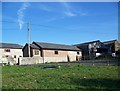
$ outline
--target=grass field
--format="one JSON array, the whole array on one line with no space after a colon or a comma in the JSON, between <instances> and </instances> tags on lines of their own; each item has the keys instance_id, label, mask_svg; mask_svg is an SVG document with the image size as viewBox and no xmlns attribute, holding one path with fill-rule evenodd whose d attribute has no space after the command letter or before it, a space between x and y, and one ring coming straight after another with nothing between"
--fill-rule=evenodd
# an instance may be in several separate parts
<instances>
[{"instance_id":1,"label":"grass field","mask_svg":"<svg viewBox=\"0 0 120 91\"><path fill-rule=\"evenodd\" d=\"M89 66L71 65L63 65L59 68L53 69L43 69L43 66L6 66L2 67L2 81L3 81L2 85L3 89L86 89L96 89L94 90L101 89L120 89L119 84L118 68L117 66Z\"/></svg>"}]
</instances>

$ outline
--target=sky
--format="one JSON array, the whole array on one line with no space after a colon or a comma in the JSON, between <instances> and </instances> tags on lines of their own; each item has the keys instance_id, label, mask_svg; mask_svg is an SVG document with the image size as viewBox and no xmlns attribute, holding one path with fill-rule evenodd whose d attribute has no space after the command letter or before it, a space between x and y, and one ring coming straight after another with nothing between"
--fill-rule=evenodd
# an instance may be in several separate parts
<instances>
[{"instance_id":1,"label":"sky","mask_svg":"<svg viewBox=\"0 0 120 91\"><path fill-rule=\"evenodd\" d=\"M22 44L20 45L25 45L28 41L28 21L30 24L30 38L31 44L33 41L42 42L54 43L63 44L70 44L70 45L82 43L96 40L105 41L111 40L118 39L118 6L117 2L3 2L2 5L2 42L15 43Z\"/></svg>"}]
</instances>

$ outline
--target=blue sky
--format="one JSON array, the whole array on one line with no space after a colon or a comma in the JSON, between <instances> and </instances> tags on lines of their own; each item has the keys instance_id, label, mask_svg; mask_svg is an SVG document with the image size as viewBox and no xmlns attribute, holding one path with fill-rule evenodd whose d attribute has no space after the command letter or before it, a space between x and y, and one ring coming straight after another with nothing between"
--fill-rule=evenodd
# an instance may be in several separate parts
<instances>
[{"instance_id":1,"label":"blue sky","mask_svg":"<svg viewBox=\"0 0 120 91\"><path fill-rule=\"evenodd\" d=\"M28 20L30 23L31 43L32 41L47 42L65 44L75 44L80 43L97 40L105 41L108 40L118 39L118 9L117 2L95 2L66 2L33 2L29 3L21 2L13 2L7 3L9 2L5 2L3 3L2 4L2 21L3 19L2 26L2 40L3 42L7 42L18 43L24 45L27 41L27 26Z\"/></svg>"}]
</instances>

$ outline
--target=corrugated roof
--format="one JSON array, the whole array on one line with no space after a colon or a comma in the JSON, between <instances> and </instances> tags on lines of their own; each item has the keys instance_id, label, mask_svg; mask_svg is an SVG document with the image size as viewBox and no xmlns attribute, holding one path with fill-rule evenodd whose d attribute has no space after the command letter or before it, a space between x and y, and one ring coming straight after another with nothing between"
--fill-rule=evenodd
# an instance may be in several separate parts
<instances>
[{"instance_id":1,"label":"corrugated roof","mask_svg":"<svg viewBox=\"0 0 120 91\"><path fill-rule=\"evenodd\" d=\"M114 42L118 40L112 40L103 42L105 44L109 44L114 43L116 43Z\"/></svg>"},{"instance_id":2,"label":"corrugated roof","mask_svg":"<svg viewBox=\"0 0 120 91\"><path fill-rule=\"evenodd\" d=\"M49 43L41 42L32 42L35 44L44 49L50 49L63 50L72 50L79 51L80 49L75 46L70 45L58 44Z\"/></svg>"},{"instance_id":3,"label":"corrugated roof","mask_svg":"<svg viewBox=\"0 0 120 91\"><path fill-rule=\"evenodd\" d=\"M24 47L22 45L10 43L0 43L0 48L9 48L18 49L22 49Z\"/></svg>"},{"instance_id":4,"label":"corrugated roof","mask_svg":"<svg viewBox=\"0 0 120 91\"><path fill-rule=\"evenodd\" d=\"M84 45L86 45L96 42L101 42L98 40L94 41L88 42L77 44L73 45L75 46Z\"/></svg>"}]
</instances>

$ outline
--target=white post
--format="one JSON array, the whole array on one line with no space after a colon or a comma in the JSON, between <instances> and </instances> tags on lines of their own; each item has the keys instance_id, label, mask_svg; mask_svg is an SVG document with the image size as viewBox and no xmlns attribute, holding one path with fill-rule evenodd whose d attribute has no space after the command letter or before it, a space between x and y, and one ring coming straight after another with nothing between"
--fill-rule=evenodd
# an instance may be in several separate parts
<instances>
[{"instance_id":1,"label":"white post","mask_svg":"<svg viewBox=\"0 0 120 91\"><path fill-rule=\"evenodd\" d=\"M28 21L28 55L30 58L30 23Z\"/></svg>"}]
</instances>

